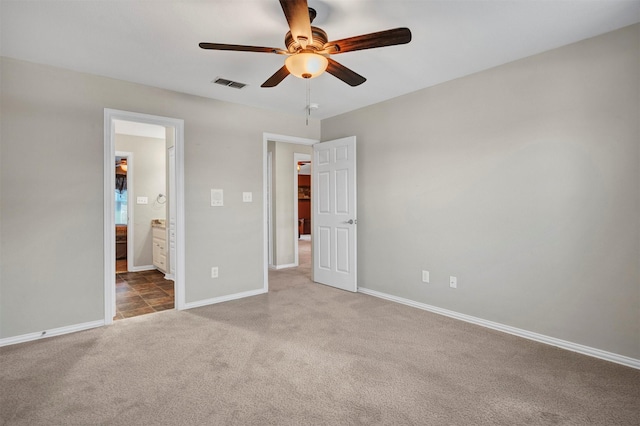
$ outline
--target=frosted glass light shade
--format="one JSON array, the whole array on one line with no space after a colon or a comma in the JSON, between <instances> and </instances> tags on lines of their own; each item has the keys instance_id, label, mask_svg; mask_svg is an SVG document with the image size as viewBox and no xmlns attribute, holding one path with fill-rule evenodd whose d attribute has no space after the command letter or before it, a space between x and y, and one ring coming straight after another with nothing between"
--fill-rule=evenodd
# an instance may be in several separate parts
<instances>
[{"instance_id":1,"label":"frosted glass light shade","mask_svg":"<svg viewBox=\"0 0 640 426\"><path fill-rule=\"evenodd\" d=\"M328 65L328 61L327 58L319 54L313 53L304 53L299 53L289 56L285 61L285 66L291 74L297 77L307 79L314 78L322 74L326 69Z\"/></svg>"}]
</instances>

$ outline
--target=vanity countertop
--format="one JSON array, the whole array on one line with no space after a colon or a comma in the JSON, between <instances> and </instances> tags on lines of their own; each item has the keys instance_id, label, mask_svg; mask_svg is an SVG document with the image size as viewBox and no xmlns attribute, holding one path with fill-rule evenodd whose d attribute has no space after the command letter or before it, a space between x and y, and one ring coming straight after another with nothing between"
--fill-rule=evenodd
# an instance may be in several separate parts
<instances>
[{"instance_id":1,"label":"vanity countertop","mask_svg":"<svg viewBox=\"0 0 640 426\"><path fill-rule=\"evenodd\" d=\"M164 219L152 219L151 224L152 227L157 228L166 229L166 220Z\"/></svg>"}]
</instances>

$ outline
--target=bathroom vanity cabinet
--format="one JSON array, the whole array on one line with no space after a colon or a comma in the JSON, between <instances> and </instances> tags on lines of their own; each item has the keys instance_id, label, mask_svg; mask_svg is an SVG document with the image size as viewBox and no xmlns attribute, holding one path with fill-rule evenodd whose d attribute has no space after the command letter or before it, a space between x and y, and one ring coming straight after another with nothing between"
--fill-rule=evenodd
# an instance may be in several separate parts
<instances>
[{"instance_id":1,"label":"bathroom vanity cabinet","mask_svg":"<svg viewBox=\"0 0 640 426\"><path fill-rule=\"evenodd\" d=\"M153 264L156 268L162 272L166 273L166 228L165 226L157 224L152 224L153 240Z\"/></svg>"}]
</instances>

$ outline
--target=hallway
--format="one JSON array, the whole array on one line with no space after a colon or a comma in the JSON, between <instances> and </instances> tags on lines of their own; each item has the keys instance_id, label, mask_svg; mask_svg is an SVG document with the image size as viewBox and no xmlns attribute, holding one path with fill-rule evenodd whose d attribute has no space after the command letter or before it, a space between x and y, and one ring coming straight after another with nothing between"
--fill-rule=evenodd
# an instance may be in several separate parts
<instances>
[{"instance_id":1,"label":"hallway","mask_svg":"<svg viewBox=\"0 0 640 426\"><path fill-rule=\"evenodd\" d=\"M311 243L310 239L305 239L308 235L304 235L298 241L299 267L280 269L271 269L268 271L269 275L269 292L276 292L294 286L305 284L313 284L311 278L312 274Z\"/></svg>"}]
</instances>

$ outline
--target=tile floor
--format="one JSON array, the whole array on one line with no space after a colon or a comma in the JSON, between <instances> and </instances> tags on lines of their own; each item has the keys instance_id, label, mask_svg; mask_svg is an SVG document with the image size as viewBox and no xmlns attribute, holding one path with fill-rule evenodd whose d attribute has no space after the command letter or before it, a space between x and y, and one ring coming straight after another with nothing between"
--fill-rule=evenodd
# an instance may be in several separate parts
<instances>
[{"instance_id":1,"label":"tile floor","mask_svg":"<svg viewBox=\"0 0 640 426\"><path fill-rule=\"evenodd\" d=\"M150 271L132 272L116 273L116 315L114 319L122 319L150 313L157 312L174 308L174 281L164 279L164 274L156 270Z\"/></svg>"}]
</instances>

